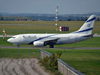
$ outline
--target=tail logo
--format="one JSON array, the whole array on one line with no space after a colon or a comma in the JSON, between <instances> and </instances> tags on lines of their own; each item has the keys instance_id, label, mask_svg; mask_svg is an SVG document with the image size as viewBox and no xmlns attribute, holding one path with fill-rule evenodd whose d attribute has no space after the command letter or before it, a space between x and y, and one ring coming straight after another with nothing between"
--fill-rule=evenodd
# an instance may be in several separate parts
<instances>
[{"instance_id":1,"label":"tail logo","mask_svg":"<svg viewBox=\"0 0 100 75\"><path fill-rule=\"evenodd\" d=\"M88 27L92 26L91 25L91 23L86 26Z\"/></svg>"},{"instance_id":2,"label":"tail logo","mask_svg":"<svg viewBox=\"0 0 100 75\"><path fill-rule=\"evenodd\" d=\"M90 27L91 24L88 24L87 27Z\"/></svg>"},{"instance_id":3,"label":"tail logo","mask_svg":"<svg viewBox=\"0 0 100 75\"><path fill-rule=\"evenodd\" d=\"M92 24L88 24L87 27L90 27L91 25Z\"/></svg>"}]
</instances>

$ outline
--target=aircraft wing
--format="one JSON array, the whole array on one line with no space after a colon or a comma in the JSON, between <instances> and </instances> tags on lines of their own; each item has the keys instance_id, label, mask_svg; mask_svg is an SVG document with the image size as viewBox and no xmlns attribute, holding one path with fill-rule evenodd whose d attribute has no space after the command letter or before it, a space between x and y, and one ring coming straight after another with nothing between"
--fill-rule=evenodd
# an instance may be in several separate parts
<instances>
[{"instance_id":1,"label":"aircraft wing","mask_svg":"<svg viewBox=\"0 0 100 75\"><path fill-rule=\"evenodd\" d=\"M55 43L61 38L50 38L52 39L48 38L44 40L41 41L45 43L45 45L53 44L57 44Z\"/></svg>"}]
</instances>

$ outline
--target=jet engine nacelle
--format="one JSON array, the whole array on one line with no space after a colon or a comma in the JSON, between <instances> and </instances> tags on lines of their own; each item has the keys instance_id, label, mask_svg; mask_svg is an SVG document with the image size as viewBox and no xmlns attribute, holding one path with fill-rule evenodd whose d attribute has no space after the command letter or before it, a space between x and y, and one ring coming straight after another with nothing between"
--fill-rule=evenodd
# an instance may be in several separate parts
<instances>
[{"instance_id":1,"label":"jet engine nacelle","mask_svg":"<svg viewBox=\"0 0 100 75\"><path fill-rule=\"evenodd\" d=\"M35 46L45 46L44 42L38 41L36 41L32 44Z\"/></svg>"}]
</instances>

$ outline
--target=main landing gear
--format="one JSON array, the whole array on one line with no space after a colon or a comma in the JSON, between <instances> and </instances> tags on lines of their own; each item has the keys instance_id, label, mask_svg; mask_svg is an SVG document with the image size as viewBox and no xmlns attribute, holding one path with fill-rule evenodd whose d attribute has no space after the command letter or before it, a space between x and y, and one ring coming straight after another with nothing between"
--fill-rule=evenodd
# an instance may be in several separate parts
<instances>
[{"instance_id":1,"label":"main landing gear","mask_svg":"<svg viewBox=\"0 0 100 75\"><path fill-rule=\"evenodd\" d=\"M21 46L17 45L18 48Z\"/></svg>"},{"instance_id":2,"label":"main landing gear","mask_svg":"<svg viewBox=\"0 0 100 75\"><path fill-rule=\"evenodd\" d=\"M13 44L15 45L19 48L20 47L19 44Z\"/></svg>"}]
</instances>

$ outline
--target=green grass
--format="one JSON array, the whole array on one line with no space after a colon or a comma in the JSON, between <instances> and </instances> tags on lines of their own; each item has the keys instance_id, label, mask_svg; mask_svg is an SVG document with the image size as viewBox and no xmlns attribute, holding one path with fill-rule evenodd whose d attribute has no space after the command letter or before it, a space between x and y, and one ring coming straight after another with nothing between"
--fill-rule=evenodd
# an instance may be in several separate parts
<instances>
[{"instance_id":1,"label":"green grass","mask_svg":"<svg viewBox=\"0 0 100 75\"><path fill-rule=\"evenodd\" d=\"M19 58L17 57L22 58L29 58L27 57L31 58L34 57L38 58L39 56L39 49L18 49L20 48L14 49L6 49L0 48L0 58L8 58L6 57L11 58ZM32 53L35 52L34 54ZM7 56L7 54L8 54L8 55ZM19 54L19 55L18 56L18 54Z\"/></svg>"},{"instance_id":2,"label":"green grass","mask_svg":"<svg viewBox=\"0 0 100 75\"><path fill-rule=\"evenodd\" d=\"M57 22L53 21L0 21L0 24L28 24L41 25L53 25ZM58 24L61 25L81 25L86 21L58 21ZM100 21L95 21L95 26L98 25L96 26L100 26Z\"/></svg>"},{"instance_id":3,"label":"green grass","mask_svg":"<svg viewBox=\"0 0 100 75\"><path fill-rule=\"evenodd\" d=\"M61 59L66 62L66 63L74 68L79 71L87 75L99 75L100 73L100 50L85 50L81 49L83 50L69 49L43 49L51 53L56 53L56 51L62 51L62 54ZM21 25L23 26L15 25L4 25L6 31L8 35L13 34L11 35L26 33L47 33L45 32L50 33L68 33L66 32L58 32L54 30L56 30L55 28L57 27L51 26L55 24L55 22L53 21L37 21L33 22L27 21L0 21L0 24L29 24L42 25L40 24L45 25L52 25L50 26L35 26ZM12 49L0 48L0 58L6 58L7 56L7 49L8 51L8 57L11 58L18 58L18 49L19 51L19 58L28 58L28 50L29 50L29 55L30 59L32 57L38 57L39 53L39 49L21 49L20 48ZM84 41L76 43L70 44L59 45L55 45L55 47L100 47L100 37L94 37L94 38ZM67 32L72 32L78 30L84 22L85 21L63 21L58 23L60 24L58 25L69 25L70 29L71 30ZM14 45L6 41L8 38L8 36L4 42L2 37L1 39L0 37L0 46L12 46ZM94 27L93 32L93 33L97 33L100 34L100 28L98 27ZM0 35L2 35L2 31L3 25L0 25ZM95 22L95 26L100 26L100 22ZM79 27L74 27L70 26L71 25L79 25ZM20 45L23 46L34 46L32 45ZM35 52L35 54L32 53Z\"/></svg>"},{"instance_id":4,"label":"green grass","mask_svg":"<svg viewBox=\"0 0 100 75\"><path fill-rule=\"evenodd\" d=\"M4 26L5 29L7 34L10 35L20 34L29 33L69 33L77 30L83 25L84 21L59 21L59 26L63 25L67 26L65 25L69 26L69 31L65 32L62 32L56 31L55 21L0 21L0 24L4 24L4 25L0 25L0 35L4 34L2 32ZM93 32L93 33L97 33L100 34L100 28L98 27L94 27ZM100 22L98 21L96 21L95 24L95 26L100 26ZM12 25L14 24L32 24L30 25ZM40 25L48 25L46 26L38 26ZM77 25L79 26L74 26L74 27L70 25ZM10 25L5 25L7 24L8 24Z\"/></svg>"},{"instance_id":5,"label":"green grass","mask_svg":"<svg viewBox=\"0 0 100 75\"><path fill-rule=\"evenodd\" d=\"M62 51L62 54L60 58L62 60L72 67L81 72L87 75L99 75L100 73L100 50L84 50L70 49L43 49L46 51L52 53L56 53L58 51ZM18 58L18 50L19 50L19 58L28 58L28 50L29 50L29 58L35 57L38 58L39 56L39 49L20 49L19 48L15 49L8 49L0 48L0 58L7 58L7 49L8 51L8 58ZM35 52L35 54L32 53Z\"/></svg>"},{"instance_id":6,"label":"green grass","mask_svg":"<svg viewBox=\"0 0 100 75\"><path fill-rule=\"evenodd\" d=\"M99 75L100 73L100 50L82 50L68 49L64 50L58 49L59 50L55 49L56 50L48 49L43 49L51 53L56 53L56 51L62 51L62 55L60 59L61 59L69 65L79 71L83 73L83 74L90 75Z\"/></svg>"}]
</instances>

